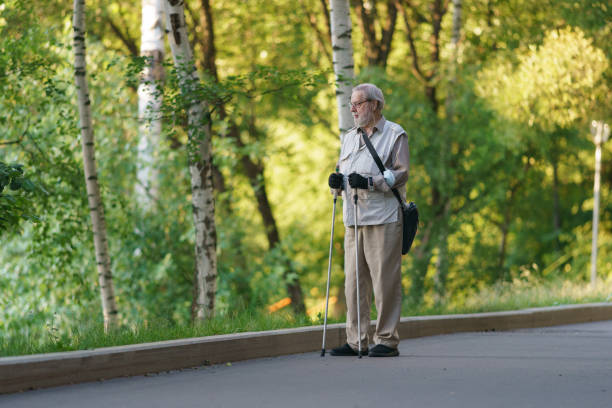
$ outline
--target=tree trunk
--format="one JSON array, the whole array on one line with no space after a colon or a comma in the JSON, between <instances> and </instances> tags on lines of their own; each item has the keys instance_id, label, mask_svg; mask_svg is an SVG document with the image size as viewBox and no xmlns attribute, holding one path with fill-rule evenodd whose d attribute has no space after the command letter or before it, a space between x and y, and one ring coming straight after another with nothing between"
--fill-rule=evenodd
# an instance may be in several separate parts
<instances>
[{"instance_id":1,"label":"tree trunk","mask_svg":"<svg viewBox=\"0 0 612 408\"><path fill-rule=\"evenodd\" d=\"M422 303L425 290L425 280L430 262L431 260L433 247L432 240L434 224L433 222L429 222L421 234L421 240L419 246L415 248L413 255L414 261L413 260L414 266L410 272L411 276L411 284L408 296L408 300L413 306L417 306Z\"/></svg>"},{"instance_id":2,"label":"tree trunk","mask_svg":"<svg viewBox=\"0 0 612 408\"><path fill-rule=\"evenodd\" d=\"M352 89L352 81L354 78L354 67L352 37L352 31L349 2L348 0L331 0L330 8L331 32L331 36L333 55L333 64L336 82L336 98L338 110L338 116L340 139L342 140L344 135L354 124L349 105Z\"/></svg>"},{"instance_id":3,"label":"tree trunk","mask_svg":"<svg viewBox=\"0 0 612 408\"><path fill-rule=\"evenodd\" d=\"M195 68L186 30L183 2L177 0L164 0L169 40L175 66L177 70L181 95L186 104L188 120L188 159L191 178L192 201L196 238L196 263L193 310L195 318L200 321L214 316L217 271L216 248L216 231L214 215L214 202L211 159L211 124L207 104L198 97L197 92L200 86L197 72Z\"/></svg>"},{"instance_id":4,"label":"tree trunk","mask_svg":"<svg viewBox=\"0 0 612 408\"><path fill-rule=\"evenodd\" d=\"M267 194L264 178L264 166L260 163L255 163L246 155L241 156L241 163L251 185L257 200L258 208L263 220L270 249L276 248L280 246L280 236ZM293 310L298 314L305 314L306 310L303 297L303 293L299 278L289 279L289 275L296 275L290 260L286 258L287 259L283 274L287 291L290 298ZM253 109L253 113L249 118L249 133L253 139L257 138L257 131L255 123L255 114ZM243 146L241 141L239 146Z\"/></svg>"},{"instance_id":5,"label":"tree trunk","mask_svg":"<svg viewBox=\"0 0 612 408\"><path fill-rule=\"evenodd\" d=\"M216 50L214 40L214 30L210 0L201 0L200 17L200 23L202 27L202 34L200 43L202 47L203 61L203 68L207 74L211 75L217 82L218 76L216 64Z\"/></svg>"},{"instance_id":6,"label":"tree trunk","mask_svg":"<svg viewBox=\"0 0 612 408\"><path fill-rule=\"evenodd\" d=\"M369 2L370 6L368 9L362 0L353 0L353 4L358 18L358 22L363 34L365 49L365 60L367 66L375 66L386 67L396 23L397 17L397 9L395 4L395 0L390 0L386 1L387 13L385 24L380 24L375 1ZM380 26L381 35L379 40L377 34L377 26Z\"/></svg>"},{"instance_id":7,"label":"tree trunk","mask_svg":"<svg viewBox=\"0 0 612 408\"><path fill-rule=\"evenodd\" d=\"M435 289L435 300L437 304L443 303L446 295L446 281L448 274L449 263L448 258L448 239L450 230L449 226L451 209L450 200L445 200L444 209L440 219L440 235L438 241L438 254L436 262ZM453 0L453 21L451 41L451 53L449 86L445 103L446 109L446 119L448 122L448 128L452 129L454 122L454 110L455 88L457 84L458 46L461 28L461 0ZM448 177L447 168L451 167L450 160L450 141L448 136L449 132L440 132L442 140L440 147L440 160L443 164L442 169L442 181L448 181Z\"/></svg>"},{"instance_id":8,"label":"tree trunk","mask_svg":"<svg viewBox=\"0 0 612 408\"><path fill-rule=\"evenodd\" d=\"M510 218L511 214L511 210L509 206L504 215L504 219L503 223L500 227L501 233L501 239L499 248L499 252L497 270L497 280L502 281L506 279L506 272L504 267L506 259L508 237L511 220Z\"/></svg>"},{"instance_id":9,"label":"tree trunk","mask_svg":"<svg viewBox=\"0 0 612 408\"><path fill-rule=\"evenodd\" d=\"M328 0L320 0L321 8L325 19L327 30L328 37L331 42L331 35L332 37L331 30L331 18L328 6Z\"/></svg>"},{"instance_id":10,"label":"tree trunk","mask_svg":"<svg viewBox=\"0 0 612 408\"><path fill-rule=\"evenodd\" d=\"M91 115L91 106L86 75L85 18L85 0L75 0L73 21L74 29L73 45L75 62L74 63L80 121L84 169L89 206L93 229L95 251L104 320L105 331L117 326L118 320L118 312L115 300L109 254L103 204L101 198L95 159L95 146Z\"/></svg>"},{"instance_id":11,"label":"tree trunk","mask_svg":"<svg viewBox=\"0 0 612 408\"><path fill-rule=\"evenodd\" d=\"M561 207L559 195L559 177L558 173L559 161L559 150L557 146L557 141L553 139L553 144L551 154L551 162L553 170L553 184L552 188L553 198L553 227L555 235L554 242L555 250L558 252L561 246L559 238L561 233ZM558 137L556 134L554 137Z\"/></svg>"},{"instance_id":12,"label":"tree trunk","mask_svg":"<svg viewBox=\"0 0 612 408\"><path fill-rule=\"evenodd\" d=\"M524 184L524 180L528 178L528 172L531 166L528 160L523 169L522 177L516 179L514 183L511 183L509 191L506 195L504 214L504 218L501 225L498 225L501 231L502 236L499 249L498 266L498 279L503 280L507 278L507 272L504 268L506 257L508 236L512 221L512 208L517 193L520 187Z\"/></svg>"},{"instance_id":13,"label":"tree trunk","mask_svg":"<svg viewBox=\"0 0 612 408\"><path fill-rule=\"evenodd\" d=\"M449 87L446 100L446 111L448 120L452 121L454 117L454 105L456 92L455 91L457 84L458 54L459 43L461 32L461 20L462 4L461 0L453 0L453 11L451 44L451 59L449 63L449 73L450 77L449 82Z\"/></svg>"},{"instance_id":14,"label":"tree trunk","mask_svg":"<svg viewBox=\"0 0 612 408\"><path fill-rule=\"evenodd\" d=\"M436 269L435 279L434 277L435 303L440 305L444 302L446 294L446 283L449 267L449 263L448 242L450 226L449 227L450 217L450 200L448 200L444 206L443 213L438 221L439 225L438 246L438 252L435 265Z\"/></svg>"},{"instance_id":15,"label":"tree trunk","mask_svg":"<svg viewBox=\"0 0 612 408\"><path fill-rule=\"evenodd\" d=\"M453 4L453 27L451 40L451 44L453 51L453 62L456 66L457 60L457 52L461 29L462 7L462 0L452 0Z\"/></svg>"},{"instance_id":16,"label":"tree trunk","mask_svg":"<svg viewBox=\"0 0 612 408\"><path fill-rule=\"evenodd\" d=\"M329 48L329 44L331 40L331 32L329 24L329 12L325 0L322 1L323 12L326 18L326 31L319 30L316 14L311 11L305 1L306 0L299 0L300 5L303 13L307 19L310 26L314 32L321 52L331 64L333 61Z\"/></svg>"},{"instance_id":17,"label":"tree trunk","mask_svg":"<svg viewBox=\"0 0 612 408\"><path fill-rule=\"evenodd\" d=\"M136 192L140 202L148 209L152 202L158 199L158 172L154 157L161 140L162 122L160 116L162 100L158 84L164 77L164 69L163 65L164 53L163 8L162 0L142 0L141 46L140 54L147 59L138 90L139 106L139 123L138 166Z\"/></svg>"},{"instance_id":18,"label":"tree trunk","mask_svg":"<svg viewBox=\"0 0 612 408\"><path fill-rule=\"evenodd\" d=\"M487 14L487 19L486 17L487 25L488 29L492 29L494 26L493 20L496 14L496 13L493 7L493 3L497 0L487 0L486 2ZM493 41L491 45L491 50L495 52L498 48L497 43L494 38Z\"/></svg>"},{"instance_id":19,"label":"tree trunk","mask_svg":"<svg viewBox=\"0 0 612 408\"><path fill-rule=\"evenodd\" d=\"M430 6L431 20L432 30L429 38L430 48L430 57L431 69L427 75L427 83L425 87L425 94L429 101L433 111L437 114L439 109L439 103L437 99L437 86L435 83L435 78L440 70L440 36L442 20L445 13L442 3L442 0L434 0Z\"/></svg>"},{"instance_id":20,"label":"tree trunk","mask_svg":"<svg viewBox=\"0 0 612 408\"><path fill-rule=\"evenodd\" d=\"M412 70L416 78L424 84L424 94L436 118L438 118L440 105L437 97L438 75L440 71L440 38L442 19L447 10L447 3L440 0L432 0L429 4L429 21L424 17L413 2L403 0L395 0L396 6L403 16L405 22L407 39L412 60ZM431 203L436 226L431 225L426 232L432 236L427 238L427 245L421 243L419 251L415 251L415 257L412 287L411 292L412 301L417 303L422 300L425 278L434 247L438 247L438 260L436 264L436 286L440 286L446 278L448 265L447 254L447 248L449 213L450 208L448 194L444 188L439 188L445 183L449 183L445 171L438 180L433 181L431 189ZM415 44L415 35L412 19L417 23L427 20L431 25L431 30L429 36L429 53L428 70L424 69ZM440 154L444 164L443 171L449 165L448 141L440 140ZM433 134L445 134L439 131L439 122L435 121Z\"/></svg>"}]
</instances>

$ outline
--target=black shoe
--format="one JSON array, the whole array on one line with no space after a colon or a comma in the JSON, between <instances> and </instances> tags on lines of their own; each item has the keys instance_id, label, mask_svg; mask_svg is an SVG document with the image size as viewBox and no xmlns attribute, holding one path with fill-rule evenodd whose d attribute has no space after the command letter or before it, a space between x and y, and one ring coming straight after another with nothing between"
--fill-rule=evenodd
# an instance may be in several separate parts
<instances>
[{"instance_id":1,"label":"black shoe","mask_svg":"<svg viewBox=\"0 0 612 408\"><path fill-rule=\"evenodd\" d=\"M343 346L332 349L330 353L333 356L358 356L358 351L355 350L347 343L343 345ZM363 356L368 355L368 349L366 348L361 350L361 355Z\"/></svg>"},{"instance_id":2,"label":"black shoe","mask_svg":"<svg viewBox=\"0 0 612 408\"><path fill-rule=\"evenodd\" d=\"M368 355L370 357L392 357L397 356L399 355L399 351L395 348L391 348L382 344L378 344L371 349Z\"/></svg>"}]
</instances>

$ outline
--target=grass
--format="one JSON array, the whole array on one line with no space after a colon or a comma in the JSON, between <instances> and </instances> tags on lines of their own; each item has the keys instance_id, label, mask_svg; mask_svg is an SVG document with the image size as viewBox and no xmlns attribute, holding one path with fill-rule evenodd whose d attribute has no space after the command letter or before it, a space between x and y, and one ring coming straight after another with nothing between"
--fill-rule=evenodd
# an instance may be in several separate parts
<instances>
[{"instance_id":1,"label":"grass","mask_svg":"<svg viewBox=\"0 0 612 408\"><path fill-rule=\"evenodd\" d=\"M0 335L0 356L11 356L77 350L187 338L253 331L261 331L322 324L321 317L313 320L305 316L297 317L290 313L281 311L272 314L264 313L243 312L218 317L201 324L180 325L164 320L145 322L139 322L121 327L108 333L104 333L102 322L78 324L61 331L52 325L35 329L24 335ZM540 281L528 278L480 289L442 304L427 303L417 307L404 306L402 316L470 313L515 310L536 307L612 301L612 278L598 283L594 289L588 283L579 283L559 280L549 281ZM330 319L328 323L335 323L343 320Z\"/></svg>"},{"instance_id":2,"label":"grass","mask_svg":"<svg viewBox=\"0 0 612 408\"><path fill-rule=\"evenodd\" d=\"M153 342L158 341L255 331L262 331L286 328L307 326L320 323L305 316L296 316L287 312L271 314L263 313L242 312L231 315L218 317L202 323L182 325L165 320L148 321L125 325L105 334L102 322L76 324L66 329L60 330L51 326L31 330L26 334L8 336L0 334L0 356L12 356L66 351L83 350L105 347ZM330 319L329 322L336 322Z\"/></svg>"},{"instance_id":3,"label":"grass","mask_svg":"<svg viewBox=\"0 0 612 408\"><path fill-rule=\"evenodd\" d=\"M416 315L458 314L518 310L539 307L604 302L612 302L612 277L605 280L599 280L594 288L588 283L567 281L559 279L551 280L543 280L527 276L522 279L516 279L511 282L505 282L482 288L439 305L428 303L415 308L405 304L401 316Z\"/></svg>"}]
</instances>

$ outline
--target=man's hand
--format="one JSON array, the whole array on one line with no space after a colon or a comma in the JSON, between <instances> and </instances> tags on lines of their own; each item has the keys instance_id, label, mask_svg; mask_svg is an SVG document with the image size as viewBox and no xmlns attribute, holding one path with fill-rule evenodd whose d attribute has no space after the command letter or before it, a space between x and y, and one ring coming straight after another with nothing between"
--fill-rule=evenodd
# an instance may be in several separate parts
<instances>
[{"instance_id":1,"label":"man's hand","mask_svg":"<svg viewBox=\"0 0 612 408\"><path fill-rule=\"evenodd\" d=\"M349 185L353 188L368 189L368 182L367 178L364 177L357 173L353 173L348 176Z\"/></svg>"},{"instance_id":2,"label":"man's hand","mask_svg":"<svg viewBox=\"0 0 612 408\"><path fill-rule=\"evenodd\" d=\"M333 189L338 189L342 190L343 188L343 175L337 172L335 173L330 174L328 181L329 187Z\"/></svg>"}]
</instances>

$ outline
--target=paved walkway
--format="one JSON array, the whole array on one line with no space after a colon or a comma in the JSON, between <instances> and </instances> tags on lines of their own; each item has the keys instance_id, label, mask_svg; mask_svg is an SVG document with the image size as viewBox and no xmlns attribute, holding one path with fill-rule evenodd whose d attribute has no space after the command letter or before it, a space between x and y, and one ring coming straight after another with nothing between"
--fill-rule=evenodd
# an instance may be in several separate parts
<instances>
[{"instance_id":1,"label":"paved walkway","mask_svg":"<svg viewBox=\"0 0 612 408\"><path fill-rule=\"evenodd\" d=\"M0 396L0 407L22 408L51 407L79 408L114 407L212 407L306 407L310 408L343 407L508 407L516 408L533 407L612 408L612 321L506 332L469 333L405 340L400 343L400 357L387 359L334 357L321 358L317 352L276 358L262 359L154 375L119 379Z\"/></svg>"}]
</instances>

